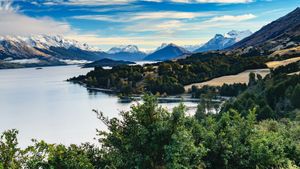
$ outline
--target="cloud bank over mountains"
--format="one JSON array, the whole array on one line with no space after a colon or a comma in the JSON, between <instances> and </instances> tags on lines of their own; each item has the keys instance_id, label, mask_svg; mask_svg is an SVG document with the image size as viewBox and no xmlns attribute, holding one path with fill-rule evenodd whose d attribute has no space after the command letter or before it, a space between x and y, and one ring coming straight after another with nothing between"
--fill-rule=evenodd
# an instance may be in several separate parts
<instances>
[{"instance_id":1,"label":"cloud bank over mountains","mask_svg":"<svg viewBox=\"0 0 300 169\"><path fill-rule=\"evenodd\" d=\"M198 45L205 42L216 33L225 33L234 29L249 29L253 31L257 30L267 23L271 18L265 17L279 11L268 12L264 9L265 14L247 10L234 10L263 2L271 4L271 0L164 0L65 0L6 0L0 2L0 35L18 35L23 36L40 34L53 35L64 35L65 37L75 39L82 42L97 46L105 50L111 48L112 46L134 44L139 45L142 50L151 50L163 42L168 43L174 43L180 45Z\"/></svg>"}]
</instances>

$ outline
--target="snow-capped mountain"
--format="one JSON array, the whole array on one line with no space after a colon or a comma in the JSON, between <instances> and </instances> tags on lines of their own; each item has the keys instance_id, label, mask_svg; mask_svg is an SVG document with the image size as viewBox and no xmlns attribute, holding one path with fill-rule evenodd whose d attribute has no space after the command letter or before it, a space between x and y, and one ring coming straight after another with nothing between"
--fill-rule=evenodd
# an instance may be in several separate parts
<instances>
[{"instance_id":1,"label":"snow-capped mountain","mask_svg":"<svg viewBox=\"0 0 300 169\"><path fill-rule=\"evenodd\" d=\"M42 35L36 35L34 36L23 37L21 36L2 36L0 39L2 41L4 40L13 42L18 43L22 43L28 46L37 48L42 49L48 49L51 47L60 47L68 49L72 47L77 48L82 50L91 51L99 51L101 50L90 46L85 43L81 43L77 41L63 38L63 37L58 35L54 36Z\"/></svg>"},{"instance_id":2,"label":"snow-capped mountain","mask_svg":"<svg viewBox=\"0 0 300 169\"><path fill-rule=\"evenodd\" d=\"M164 48L170 44L166 43L162 43L161 46L157 47L155 51L153 53Z\"/></svg>"},{"instance_id":3,"label":"snow-capped mountain","mask_svg":"<svg viewBox=\"0 0 300 169\"><path fill-rule=\"evenodd\" d=\"M140 51L138 47L134 45L123 45L115 47L114 47L107 51L108 54L110 54L112 59L118 60L135 61L142 60L146 57L146 53Z\"/></svg>"},{"instance_id":4,"label":"snow-capped mountain","mask_svg":"<svg viewBox=\"0 0 300 169\"><path fill-rule=\"evenodd\" d=\"M225 37L232 38L234 38L236 42L240 41L249 36L253 34L250 30L241 31L233 30L231 31L226 34L225 33Z\"/></svg>"},{"instance_id":5,"label":"snow-capped mountain","mask_svg":"<svg viewBox=\"0 0 300 169\"><path fill-rule=\"evenodd\" d=\"M192 53L182 47L176 45L172 43L168 44L163 44L159 47L158 47L156 51L148 55L145 59L146 60L154 60L159 61L170 60L176 58L185 54L187 54Z\"/></svg>"},{"instance_id":6,"label":"snow-capped mountain","mask_svg":"<svg viewBox=\"0 0 300 169\"><path fill-rule=\"evenodd\" d=\"M201 47L203 44L198 44L200 45L185 45L181 46L181 47L190 52L192 52ZM162 43L161 46L158 47L154 50L148 52L148 54L151 54L155 52L164 48L170 44L167 43Z\"/></svg>"},{"instance_id":7,"label":"snow-capped mountain","mask_svg":"<svg viewBox=\"0 0 300 169\"><path fill-rule=\"evenodd\" d=\"M119 45L121 46L114 47L107 51L107 53L112 54L123 52L131 53L135 53L140 52L137 46L135 45Z\"/></svg>"},{"instance_id":8,"label":"snow-capped mountain","mask_svg":"<svg viewBox=\"0 0 300 169\"><path fill-rule=\"evenodd\" d=\"M211 39L206 43L202 46L193 52L202 52L214 50L221 50L229 47L240 41L245 38L251 35L252 33L250 30L240 31L233 30L223 35L221 34L216 34L214 38Z\"/></svg>"},{"instance_id":9,"label":"snow-capped mountain","mask_svg":"<svg viewBox=\"0 0 300 169\"><path fill-rule=\"evenodd\" d=\"M191 52L192 52L201 47L203 44L198 44L200 45L183 45L182 47Z\"/></svg>"},{"instance_id":10,"label":"snow-capped mountain","mask_svg":"<svg viewBox=\"0 0 300 169\"><path fill-rule=\"evenodd\" d=\"M8 59L12 60L21 59L28 59L37 58L40 60L46 61L73 60L89 60L91 61L101 59L107 55L99 49L90 46L84 43L81 43L77 41L73 40L66 39L61 36L34 35L36 36L20 37L22 36L0 36L0 59Z\"/></svg>"}]
</instances>

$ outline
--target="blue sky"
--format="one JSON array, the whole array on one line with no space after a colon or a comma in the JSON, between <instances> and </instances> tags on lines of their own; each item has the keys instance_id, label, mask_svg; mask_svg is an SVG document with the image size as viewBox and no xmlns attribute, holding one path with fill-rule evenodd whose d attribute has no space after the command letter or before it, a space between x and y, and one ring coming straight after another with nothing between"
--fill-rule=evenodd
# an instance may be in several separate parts
<instances>
[{"instance_id":1,"label":"blue sky","mask_svg":"<svg viewBox=\"0 0 300 169\"><path fill-rule=\"evenodd\" d=\"M135 0L18 0L16 1L0 0L2 2L0 6L0 34L5 35L14 34L18 35L35 34L58 34L97 46L104 50L117 45L133 44L137 45L144 50L150 50L155 48L162 43L168 43L172 42L179 45L193 45L203 43L207 41L217 33L223 34L231 30L247 30L256 31L266 24L284 15L293 10L300 5L300 0L147 0L143 1Z\"/></svg>"}]
</instances>

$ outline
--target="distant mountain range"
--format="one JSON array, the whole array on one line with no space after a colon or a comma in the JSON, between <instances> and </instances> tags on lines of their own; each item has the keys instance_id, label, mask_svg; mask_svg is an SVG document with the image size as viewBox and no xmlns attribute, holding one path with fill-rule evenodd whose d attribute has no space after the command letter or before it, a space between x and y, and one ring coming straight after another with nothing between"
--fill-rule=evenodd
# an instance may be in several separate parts
<instances>
[{"instance_id":1,"label":"distant mountain range","mask_svg":"<svg viewBox=\"0 0 300 169\"><path fill-rule=\"evenodd\" d=\"M106 52L83 43L73 40L66 39L61 36L55 36L39 35L26 37L16 36L0 36L0 60L13 63L21 63L23 64L36 63L34 64L43 63L51 64L80 63L85 61L94 61L106 58L117 60L137 61L140 60L165 60L172 59L184 55L189 54L197 48L196 52L224 48L243 37L245 32L231 31L225 36L221 35L223 40L222 42L212 44L211 41L200 47L202 45L188 45L181 47L174 44L168 44L164 43L153 52L148 54L139 50L138 46L132 45L126 45L114 47ZM230 41L230 43L225 43L225 41Z\"/></svg>"},{"instance_id":2,"label":"distant mountain range","mask_svg":"<svg viewBox=\"0 0 300 169\"><path fill-rule=\"evenodd\" d=\"M29 37L11 36L0 36L0 63L4 68L12 66L19 67L14 64L43 65L54 65L70 63L83 63L87 61L94 61L106 58L117 60L131 61L142 60L156 60L160 61L169 60L185 56L190 55L197 46L187 46L181 47L174 44L163 44L153 52L148 54L139 50L137 46L133 45L120 46L111 48L109 51L105 52L97 48L92 47L86 44L73 40L66 39L61 36L49 36L38 35ZM229 54L233 53L239 55L255 56L293 55L300 55L300 7L288 14L265 26L261 29L253 34L250 30L242 31L231 31L223 35L219 34L200 47L193 52L204 52L214 50L219 50L224 53ZM6 62L9 65L3 66Z\"/></svg>"},{"instance_id":3,"label":"distant mountain range","mask_svg":"<svg viewBox=\"0 0 300 169\"><path fill-rule=\"evenodd\" d=\"M163 44L155 51L147 56L146 56L144 60L152 60L161 61L174 59L185 54L190 54L191 52L182 47L176 45L172 43L168 44Z\"/></svg>"},{"instance_id":4,"label":"distant mountain range","mask_svg":"<svg viewBox=\"0 0 300 169\"><path fill-rule=\"evenodd\" d=\"M41 61L42 62L64 62L64 60L85 60L92 61L97 60L101 57L106 57L107 54L100 50L96 48L90 47L89 45L80 43L74 40L67 40L60 36L46 36L39 35L35 36L26 37L14 36L4 36L0 37L0 59L8 61L13 60L22 60L26 59L29 61L33 59L37 62Z\"/></svg>"},{"instance_id":5,"label":"distant mountain range","mask_svg":"<svg viewBox=\"0 0 300 169\"><path fill-rule=\"evenodd\" d=\"M243 39L251 35L252 33L250 30L240 31L233 30L223 35L221 34L216 34L215 36L202 46L194 51L195 52L203 52L215 50L221 50L229 47L233 45Z\"/></svg>"}]
</instances>

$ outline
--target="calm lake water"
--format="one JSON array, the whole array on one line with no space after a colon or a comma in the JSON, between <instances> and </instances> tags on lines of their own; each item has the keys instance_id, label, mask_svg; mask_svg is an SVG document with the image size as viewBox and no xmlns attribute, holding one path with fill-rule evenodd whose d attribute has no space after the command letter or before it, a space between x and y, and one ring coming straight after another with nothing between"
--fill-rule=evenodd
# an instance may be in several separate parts
<instances>
[{"instance_id":1,"label":"calm lake water","mask_svg":"<svg viewBox=\"0 0 300 169\"><path fill-rule=\"evenodd\" d=\"M77 66L59 66L57 67L48 67L38 70L34 68L0 70L0 132L9 129L18 129L20 133L18 138L21 146L26 146L31 144L31 139L34 138L40 140L44 140L50 143L77 144L84 142L94 142L93 138L96 136L96 129L106 130L106 127L97 118L92 109L96 109L102 111L106 115L110 117L118 117L120 111L125 111L130 109L130 104L120 103L117 97L113 95L109 95L101 92L90 92L85 88L79 85L64 81L71 77L85 74L92 69L82 69ZM169 109L179 104L177 103L161 104ZM196 103L184 103L188 106L196 107Z\"/></svg>"}]
</instances>

